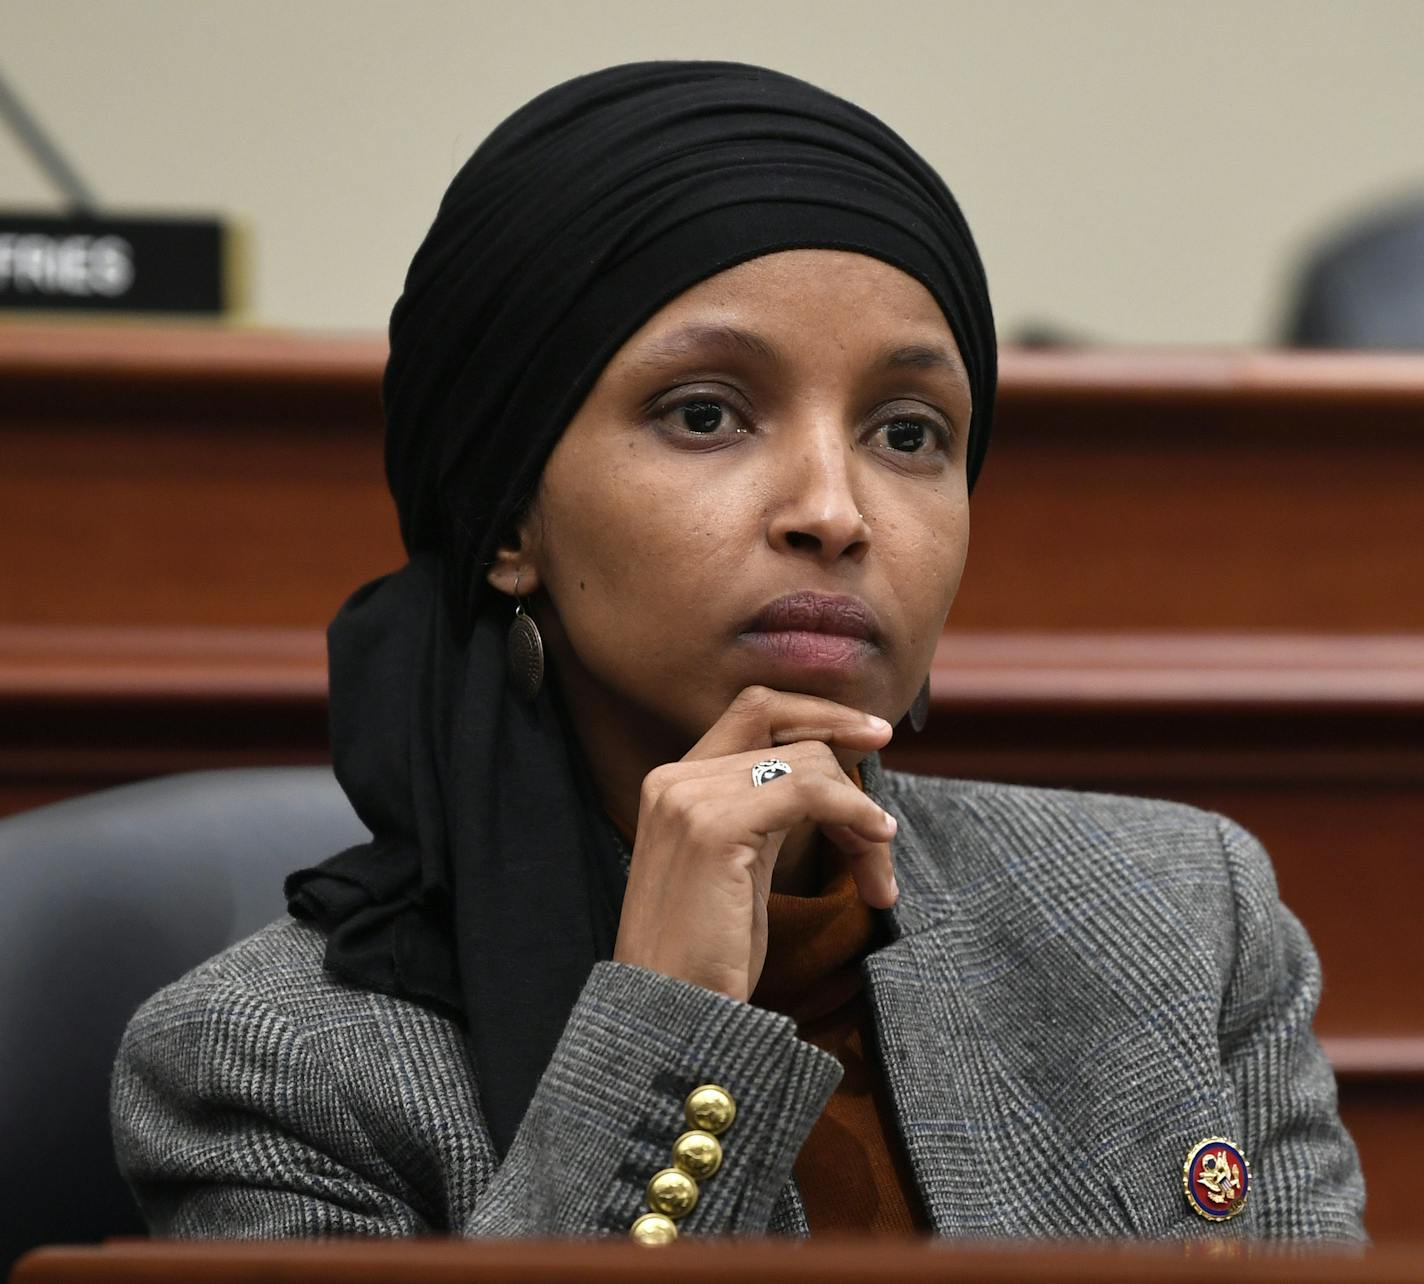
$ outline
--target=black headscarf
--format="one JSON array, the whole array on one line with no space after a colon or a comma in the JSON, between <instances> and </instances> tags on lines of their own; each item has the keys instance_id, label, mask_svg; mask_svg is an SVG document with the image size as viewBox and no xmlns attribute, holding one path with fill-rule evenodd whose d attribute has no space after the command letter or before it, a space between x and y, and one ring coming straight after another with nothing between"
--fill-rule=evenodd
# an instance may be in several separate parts
<instances>
[{"instance_id":1,"label":"black headscarf","mask_svg":"<svg viewBox=\"0 0 1424 1284\"><path fill-rule=\"evenodd\" d=\"M374 839L288 878L289 909L327 932L326 968L348 981L432 1007L463 1022L493 1143L505 1154L591 966L612 954L625 877L624 850L598 802L553 682L528 706L505 683L509 600L489 592L484 572L535 485L549 453L613 354L655 311L695 283L740 262L785 248L833 248L867 253L916 277L938 300L967 365L973 401L967 470L971 489L987 447L996 378L995 334L983 271L968 228L942 179L891 130L864 110L796 78L745 63L661 60L621 65L572 79L541 94L496 127L451 182L392 314L384 392L387 472L410 561L403 569L361 588L329 627L332 750L337 776Z\"/></svg>"}]
</instances>

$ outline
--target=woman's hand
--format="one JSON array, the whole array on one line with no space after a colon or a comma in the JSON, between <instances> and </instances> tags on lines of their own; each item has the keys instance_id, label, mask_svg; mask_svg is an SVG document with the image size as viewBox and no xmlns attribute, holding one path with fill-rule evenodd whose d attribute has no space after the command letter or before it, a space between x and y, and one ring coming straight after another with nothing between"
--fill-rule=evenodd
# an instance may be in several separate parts
<instances>
[{"instance_id":1,"label":"woman's hand","mask_svg":"<svg viewBox=\"0 0 1424 1284\"><path fill-rule=\"evenodd\" d=\"M766 902L776 862L788 830L804 822L815 823L848 857L862 898L874 907L889 907L898 896L889 847L896 821L853 784L845 767L890 741L890 723L821 698L749 686L682 760L655 768L643 781L636 838L613 959L636 964L748 1001L760 976L767 950ZM791 764L791 774L753 788L752 764L774 755Z\"/></svg>"}]
</instances>

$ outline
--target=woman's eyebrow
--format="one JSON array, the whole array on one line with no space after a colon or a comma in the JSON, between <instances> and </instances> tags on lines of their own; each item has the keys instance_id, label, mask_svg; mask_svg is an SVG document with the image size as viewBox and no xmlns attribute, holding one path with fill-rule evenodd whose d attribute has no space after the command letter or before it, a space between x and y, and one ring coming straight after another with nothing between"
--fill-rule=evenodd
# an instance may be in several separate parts
<instances>
[{"instance_id":1,"label":"woman's eyebrow","mask_svg":"<svg viewBox=\"0 0 1424 1284\"><path fill-rule=\"evenodd\" d=\"M759 335L736 326L713 324L691 324L678 329L644 351L638 362L640 368L661 365L707 349L751 356L768 364L781 364L785 360L779 348Z\"/></svg>"},{"instance_id":2,"label":"woman's eyebrow","mask_svg":"<svg viewBox=\"0 0 1424 1284\"><path fill-rule=\"evenodd\" d=\"M950 376L963 391L969 392L968 377L962 363L947 349L937 345L919 344L910 344L886 349L872 366L878 372L887 372L904 368L941 371Z\"/></svg>"},{"instance_id":3,"label":"woman's eyebrow","mask_svg":"<svg viewBox=\"0 0 1424 1284\"><path fill-rule=\"evenodd\" d=\"M785 365L786 360L782 350L759 334L733 325L711 324L690 324L676 330L645 350L638 359L639 368L655 367L705 351L717 351L748 356L770 365ZM938 345L915 343L886 348L870 365L875 373L906 369L942 371L967 391L968 379L961 361L948 349Z\"/></svg>"}]
</instances>

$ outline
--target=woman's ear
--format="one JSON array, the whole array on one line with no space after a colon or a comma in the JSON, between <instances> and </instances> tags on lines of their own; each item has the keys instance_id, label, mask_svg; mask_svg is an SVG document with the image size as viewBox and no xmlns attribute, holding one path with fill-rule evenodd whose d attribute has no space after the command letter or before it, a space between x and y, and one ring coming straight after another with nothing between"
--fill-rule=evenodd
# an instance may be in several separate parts
<instances>
[{"instance_id":1,"label":"woman's ear","mask_svg":"<svg viewBox=\"0 0 1424 1284\"><path fill-rule=\"evenodd\" d=\"M494 561L487 570L486 578L491 587L509 596L528 597L540 587L537 541L537 524L531 513L526 513L511 530L497 548Z\"/></svg>"}]
</instances>

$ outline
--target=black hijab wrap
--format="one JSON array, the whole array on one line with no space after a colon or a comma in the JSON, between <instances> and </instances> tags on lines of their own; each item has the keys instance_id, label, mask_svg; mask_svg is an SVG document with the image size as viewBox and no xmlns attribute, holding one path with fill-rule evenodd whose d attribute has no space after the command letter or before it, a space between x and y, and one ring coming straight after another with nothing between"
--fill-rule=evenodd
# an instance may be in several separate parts
<instances>
[{"instance_id":1,"label":"black hijab wrap","mask_svg":"<svg viewBox=\"0 0 1424 1284\"><path fill-rule=\"evenodd\" d=\"M600 806L553 680L528 704L507 685L505 642L512 604L487 588L485 570L535 487L548 455L613 354L660 307L694 284L737 263L782 249L812 247L860 251L896 266L924 284L940 304L967 366L973 401L967 470L971 488L987 448L996 378L995 336L984 274L967 225L941 178L891 130L864 110L801 80L757 66L708 60L625 63L570 80L539 95L495 128L454 178L412 263L392 319L384 389L387 473L410 562L353 594L328 628L332 751L337 778L374 838L287 878L288 908L326 933L325 967L342 980L428 1006L462 1023L492 1141L501 1158L507 1151L592 965L612 954L626 873L626 850Z\"/></svg>"}]
</instances>

